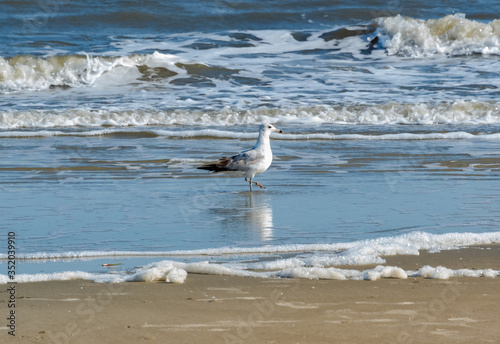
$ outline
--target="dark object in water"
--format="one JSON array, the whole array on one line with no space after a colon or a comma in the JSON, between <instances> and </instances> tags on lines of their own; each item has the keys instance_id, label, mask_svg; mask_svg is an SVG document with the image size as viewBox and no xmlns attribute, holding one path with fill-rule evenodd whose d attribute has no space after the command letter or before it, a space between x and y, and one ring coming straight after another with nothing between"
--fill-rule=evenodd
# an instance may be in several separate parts
<instances>
[{"instance_id":1,"label":"dark object in water","mask_svg":"<svg viewBox=\"0 0 500 344\"><path fill-rule=\"evenodd\" d=\"M51 84L49 87L49 89L62 89L64 90L72 88L70 86L65 84L63 85L57 85Z\"/></svg>"},{"instance_id":2,"label":"dark object in water","mask_svg":"<svg viewBox=\"0 0 500 344\"><path fill-rule=\"evenodd\" d=\"M320 36L319 37L324 39L327 42L335 39L340 40L348 37L359 36L372 33L376 30L373 26L368 26L355 30L350 30L346 28L342 28L337 30L324 33Z\"/></svg>"},{"instance_id":3,"label":"dark object in water","mask_svg":"<svg viewBox=\"0 0 500 344\"><path fill-rule=\"evenodd\" d=\"M307 40L311 35L310 33L300 32L295 32L291 34L293 38L297 41L302 42L307 41Z\"/></svg>"}]
</instances>

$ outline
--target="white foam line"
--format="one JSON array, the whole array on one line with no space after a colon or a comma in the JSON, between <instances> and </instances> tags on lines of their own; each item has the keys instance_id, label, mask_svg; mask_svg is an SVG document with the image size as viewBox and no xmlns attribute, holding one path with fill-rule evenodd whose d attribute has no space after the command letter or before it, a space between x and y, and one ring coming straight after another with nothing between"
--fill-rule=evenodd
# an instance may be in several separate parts
<instances>
[{"instance_id":1,"label":"white foam line","mask_svg":"<svg viewBox=\"0 0 500 344\"><path fill-rule=\"evenodd\" d=\"M211 137L233 139L253 139L257 138L257 134L253 133L245 133L210 129L173 131L163 130L150 130L146 129L133 131L125 129L108 129L74 132L52 131L48 130L36 131L16 131L0 132L0 137L9 138L27 137L25 138L36 137L77 136L83 137L98 136L103 136L115 134L131 134L150 133L156 135L165 137L188 138L194 138ZM367 134L341 134L339 135L328 133L294 134L282 134L273 136L273 140L378 140L382 141L409 140L485 140L500 141L500 133L486 134L473 134L461 131L460 132L438 133L426 133L422 134L406 133L373 135Z\"/></svg>"},{"instance_id":2,"label":"white foam line","mask_svg":"<svg viewBox=\"0 0 500 344\"><path fill-rule=\"evenodd\" d=\"M70 132L45 130L33 131L14 131L0 132L0 137L10 138L25 137L27 138L32 137L45 137L68 136L102 136L121 132L120 130L112 129L101 129L103 130L81 131L82 132L72 131Z\"/></svg>"},{"instance_id":3,"label":"white foam line","mask_svg":"<svg viewBox=\"0 0 500 344\"><path fill-rule=\"evenodd\" d=\"M376 280L382 278L400 278L417 277L447 279L451 277L497 277L500 271L489 269L476 270L466 269L454 270L439 266L435 267L426 266L417 271L406 271L398 267L385 266L379 265L373 269L361 271L353 269L339 269L330 266L380 264L386 263L382 256L405 255L418 255L420 250L435 252L467 246L496 243L500 243L500 232L486 233L462 233L432 234L421 232L414 232L399 236L387 237L348 243L301 245L287 245L262 248L225 248L188 251L154 252L133 252L133 255L150 256L167 255L215 255L223 257L230 254L246 254L253 253L261 255L271 253L303 252L295 257L261 262L253 262L213 263L206 261L189 263L166 260L149 264L132 273L114 271L100 274L77 271L60 272L49 274L21 274L16 276L16 282L27 282L76 279L85 279L97 282L152 281L163 281L171 283L183 283L190 273L262 278L290 278L356 280ZM109 252L72 252L59 254L63 258L110 256ZM29 256L33 259L40 259L55 256L47 253L36 253L31 255L24 255L25 259ZM0 284L9 282L8 275L0 275ZM112 255L130 256L132 252L123 252L115 251ZM5 253L1 258L6 259Z\"/></svg>"},{"instance_id":4,"label":"white foam line","mask_svg":"<svg viewBox=\"0 0 500 344\"><path fill-rule=\"evenodd\" d=\"M137 130L154 131L153 126L169 127L173 126L198 127L216 126L229 127L237 125L253 125L264 122L318 127L316 126L329 123L340 124L371 124L375 125L394 124L418 125L451 124L473 125L480 124L500 124L499 103L495 102L457 100L436 105L425 103L406 103L390 102L382 104L334 107L328 105L284 108L257 108L249 109L227 106L221 109L193 110L181 109L164 111L150 108L122 109L115 107L104 108L99 110L81 109L53 110L8 110L0 111L0 129L5 130L3 134L7 136L42 135L80 135L100 133L99 129L114 132L118 129L134 132ZM167 130L158 130L157 135L176 135L184 132L186 136L211 135L209 132ZM234 132L220 131L224 135L234 135ZM66 128L77 129L67 131Z\"/></svg>"},{"instance_id":5,"label":"white foam line","mask_svg":"<svg viewBox=\"0 0 500 344\"><path fill-rule=\"evenodd\" d=\"M273 140L440 140L444 139L449 140L477 139L496 140L500 140L500 133L490 134L473 134L465 132L451 132L447 133L433 133L417 134L409 133L387 134L376 135L358 134L343 134L339 135L328 133L296 134L282 134L273 136ZM258 136L253 133L237 133L229 131L214 130L208 129L206 130L178 131L155 130L154 132L160 136L177 137L204 137L202 136L225 138L252 139Z\"/></svg>"},{"instance_id":6,"label":"white foam line","mask_svg":"<svg viewBox=\"0 0 500 344\"><path fill-rule=\"evenodd\" d=\"M18 259L57 259L80 258L123 257L148 257L203 256L215 256L261 254L273 254L299 252L319 252L328 251L332 253L343 251L343 256L362 250L365 256L406 254L418 254L419 249L435 252L466 246L496 243L500 243L500 230L499 232L477 233L458 233L432 234L424 232L414 232L401 235L343 243L317 244L296 244L245 248L231 247L211 248L195 250L181 250L156 252L126 251L80 251L55 253L41 252L16 255ZM3 260L7 259L7 254L3 253L0 257Z\"/></svg>"}]
</instances>

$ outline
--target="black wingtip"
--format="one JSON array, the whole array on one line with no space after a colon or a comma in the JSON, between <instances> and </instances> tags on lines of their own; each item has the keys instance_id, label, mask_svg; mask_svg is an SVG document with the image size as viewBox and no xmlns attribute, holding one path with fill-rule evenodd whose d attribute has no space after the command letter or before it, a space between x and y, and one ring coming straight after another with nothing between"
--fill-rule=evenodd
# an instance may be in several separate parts
<instances>
[{"instance_id":1,"label":"black wingtip","mask_svg":"<svg viewBox=\"0 0 500 344\"><path fill-rule=\"evenodd\" d=\"M215 164L211 164L209 165L205 165L197 167L197 169L212 171L217 171L217 166Z\"/></svg>"},{"instance_id":2,"label":"black wingtip","mask_svg":"<svg viewBox=\"0 0 500 344\"><path fill-rule=\"evenodd\" d=\"M197 168L197 169L206 170L214 172L218 172L231 171L231 170L225 167L223 167L217 164L208 164L210 165L206 165L198 167Z\"/></svg>"}]
</instances>

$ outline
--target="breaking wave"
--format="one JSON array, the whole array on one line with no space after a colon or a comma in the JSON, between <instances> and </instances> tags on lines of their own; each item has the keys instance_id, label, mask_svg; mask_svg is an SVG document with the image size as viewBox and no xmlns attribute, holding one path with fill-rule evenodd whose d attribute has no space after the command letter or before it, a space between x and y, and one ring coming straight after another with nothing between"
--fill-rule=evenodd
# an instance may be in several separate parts
<instances>
[{"instance_id":1,"label":"breaking wave","mask_svg":"<svg viewBox=\"0 0 500 344\"><path fill-rule=\"evenodd\" d=\"M220 126L253 125L264 122L287 124L302 124L312 126L327 124L368 124L373 125L396 124L412 125L455 124L500 124L500 104L496 102L457 101L452 103L442 103L434 106L424 103L412 104L398 103L394 102L377 105L321 106L285 109L260 108L248 110L238 110L227 107L219 111L146 109L142 110L77 110L8 110L0 111L0 130L45 129L84 127L91 128L109 127L172 126Z\"/></svg>"},{"instance_id":2,"label":"breaking wave","mask_svg":"<svg viewBox=\"0 0 500 344\"><path fill-rule=\"evenodd\" d=\"M485 23L466 19L464 14L455 14L436 19L423 20L405 17L400 15L375 19L375 23L378 27L377 33L381 44L390 55L401 55L415 57L423 57L438 54L453 56L479 54L487 55L491 54L500 55L500 19Z\"/></svg>"},{"instance_id":3,"label":"breaking wave","mask_svg":"<svg viewBox=\"0 0 500 344\"><path fill-rule=\"evenodd\" d=\"M190 66L182 63L182 59L175 56L167 54L154 53L146 55L137 54L121 57L113 57L81 55L62 55L47 57L42 57L30 55L21 55L10 58L0 58L0 92L7 93L23 90L36 91L57 88L81 87L94 85L105 73L108 77L108 82L118 78L121 83L167 78L177 74L184 75Z\"/></svg>"}]
</instances>

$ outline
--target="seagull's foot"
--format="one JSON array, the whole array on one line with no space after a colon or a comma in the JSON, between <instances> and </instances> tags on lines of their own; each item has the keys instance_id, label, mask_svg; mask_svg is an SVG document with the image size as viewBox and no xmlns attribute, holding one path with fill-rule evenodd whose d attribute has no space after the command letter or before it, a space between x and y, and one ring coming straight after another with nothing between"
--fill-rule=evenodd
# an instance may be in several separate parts
<instances>
[{"instance_id":1,"label":"seagull's foot","mask_svg":"<svg viewBox=\"0 0 500 344\"><path fill-rule=\"evenodd\" d=\"M250 187L250 191L252 191L252 184L254 184L260 188L261 189L265 189L267 188L258 182L250 180L252 179L245 178L245 181L248 182L249 182Z\"/></svg>"},{"instance_id":2,"label":"seagull's foot","mask_svg":"<svg viewBox=\"0 0 500 344\"><path fill-rule=\"evenodd\" d=\"M258 182L252 182L261 189L265 189L267 188Z\"/></svg>"}]
</instances>

